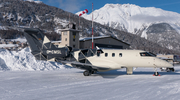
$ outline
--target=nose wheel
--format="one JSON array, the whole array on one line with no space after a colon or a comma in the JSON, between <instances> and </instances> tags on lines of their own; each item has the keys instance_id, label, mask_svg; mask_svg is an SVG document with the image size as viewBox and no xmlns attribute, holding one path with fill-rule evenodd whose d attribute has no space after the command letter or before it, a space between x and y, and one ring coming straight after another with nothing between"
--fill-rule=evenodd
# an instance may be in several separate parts
<instances>
[{"instance_id":1,"label":"nose wheel","mask_svg":"<svg viewBox=\"0 0 180 100\"><path fill-rule=\"evenodd\" d=\"M161 75L157 72L157 68L156 66L155 71L153 75L154 76L159 76Z\"/></svg>"},{"instance_id":2,"label":"nose wheel","mask_svg":"<svg viewBox=\"0 0 180 100\"><path fill-rule=\"evenodd\" d=\"M161 75L157 72L154 72L153 76L159 76Z\"/></svg>"}]
</instances>

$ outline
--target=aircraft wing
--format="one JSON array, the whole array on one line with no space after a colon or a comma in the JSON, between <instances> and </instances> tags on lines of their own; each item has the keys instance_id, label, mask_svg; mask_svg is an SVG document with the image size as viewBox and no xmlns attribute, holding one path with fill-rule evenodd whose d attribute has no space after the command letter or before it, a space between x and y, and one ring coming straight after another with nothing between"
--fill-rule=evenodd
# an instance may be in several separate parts
<instances>
[{"instance_id":1,"label":"aircraft wing","mask_svg":"<svg viewBox=\"0 0 180 100\"><path fill-rule=\"evenodd\" d=\"M65 61L60 62L63 64L69 65L73 67L85 70L97 70L95 71L102 70L109 70L109 68L105 68L94 66L91 64L82 63L75 61L71 62Z\"/></svg>"}]
</instances>

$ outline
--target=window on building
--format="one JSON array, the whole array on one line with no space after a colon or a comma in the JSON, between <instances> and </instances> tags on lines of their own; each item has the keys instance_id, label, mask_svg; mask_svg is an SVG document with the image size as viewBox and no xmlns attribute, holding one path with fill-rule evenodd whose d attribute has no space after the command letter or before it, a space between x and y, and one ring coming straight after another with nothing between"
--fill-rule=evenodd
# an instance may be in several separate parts
<instances>
[{"instance_id":1,"label":"window on building","mask_svg":"<svg viewBox=\"0 0 180 100\"><path fill-rule=\"evenodd\" d=\"M122 53L119 53L119 57L122 57Z\"/></svg>"},{"instance_id":2,"label":"window on building","mask_svg":"<svg viewBox=\"0 0 180 100\"><path fill-rule=\"evenodd\" d=\"M67 32L63 32L63 35L67 35Z\"/></svg>"},{"instance_id":3,"label":"window on building","mask_svg":"<svg viewBox=\"0 0 180 100\"><path fill-rule=\"evenodd\" d=\"M108 53L105 53L105 57L109 56L108 55Z\"/></svg>"},{"instance_id":4,"label":"window on building","mask_svg":"<svg viewBox=\"0 0 180 100\"><path fill-rule=\"evenodd\" d=\"M65 38L65 41L67 41L67 38Z\"/></svg>"},{"instance_id":5,"label":"window on building","mask_svg":"<svg viewBox=\"0 0 180 100\"><path fill-rule=\"evenodd\" d=\"M76 32L73 32L74 37L76 34Z\"/></svg>"},{"instance_id":6,"label":"window on building","mask_svg":"<svg viewBox=\"0 0 180 100\"><path fill-rule=\"evenodd\" d=\"M73 45L73 48L75 48L75 45Z\"/></svg>"},{"instance_id":7,"label":"window on building","mask_svg":"<svg viewBox=\"0 0 180 100\"><path fill-rule=\"evenodd\" d=\"M115 53L112 53L112 57L115 57Z\"/></svg>"}]
</instances>

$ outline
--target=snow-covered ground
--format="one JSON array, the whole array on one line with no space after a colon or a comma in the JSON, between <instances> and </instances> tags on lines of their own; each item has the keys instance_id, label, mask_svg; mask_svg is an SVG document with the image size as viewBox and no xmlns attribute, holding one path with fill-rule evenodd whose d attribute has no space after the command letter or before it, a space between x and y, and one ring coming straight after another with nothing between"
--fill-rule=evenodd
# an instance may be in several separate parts
<instances>
[{"instance_id":1,"label":"snow-covered ground","mask_svg":"<svg viewBox=\"0 0 180 100\"><path fill-rule=\"evenodd\" d=\"M158 77L152 75L153 73L152 69L139 69L135 70L133 75L126 75L125 71L121 70L106 72L98 73L91 76L86 77L82 75L83 71L74 68L70 69L64 69L56 71L12 71L0 72L0 100L93 100L150 100L179 100L180 96L180 70L180 66L175 67L176 72L160 72L161 76L156 76Z\"/></svg>"},{"instance_id":2,"label":"snow-covered ground","mask_svg":"<svg viewBox=\"0 0 180 100\"><path fill-rule=\"evenodd\" d=\"M6 50L0 49L0 94L0 100L93 100L153 100L179 100L180 96L180 65L175 65L175 72L162 72L158 70L162 76L153 76L153 68L138 68L134 71L133 75L126 75L125 69L113 71L106 72L102 72L86 77L82 75L83 71L81 70L62 65L58 63L53 63L42 61L36 61L30 52L29 48L26 48L21 51L17 52L10 52Z\"/></svg>"}]
</instances>

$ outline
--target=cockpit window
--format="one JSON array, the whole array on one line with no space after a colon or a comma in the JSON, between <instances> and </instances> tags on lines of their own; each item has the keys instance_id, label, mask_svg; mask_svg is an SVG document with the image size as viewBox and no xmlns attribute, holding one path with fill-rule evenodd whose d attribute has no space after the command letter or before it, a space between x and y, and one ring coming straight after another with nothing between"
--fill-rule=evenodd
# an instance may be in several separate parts
<instances>
[{"instance_id":1,"label":"cockpit window","mask_svg":"<svg viewBox=\"0 0 180 100\"><path fill-rule=\"evenodd\" d=\"M157 55L151 52L148 52L155 57L157 56Z\"/></svg>"},{"instance_id":2,"label":"cockpit window","mask_svg":"<svg viewBox=\"0 0 180 100\"><path fill-rule=\"evenodd\" d=\"M149 52L142 52L141 51L140 56L144 56L145 58L145 56L152 57L156 57L156 55Z\"/></svg>"}]
</instances>

